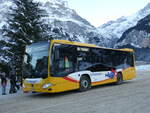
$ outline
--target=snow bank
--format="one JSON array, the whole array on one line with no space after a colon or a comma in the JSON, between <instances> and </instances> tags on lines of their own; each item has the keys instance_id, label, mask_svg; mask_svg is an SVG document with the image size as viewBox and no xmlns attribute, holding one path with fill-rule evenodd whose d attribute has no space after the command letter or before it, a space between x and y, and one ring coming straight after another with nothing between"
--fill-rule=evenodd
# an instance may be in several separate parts
<instances>
[{"instance_id":1,"label":"snow bank","mask_svg":"<svg viewBox=\"0 0 150 113\"><path fill-rule=\"evenodd\" d=\"M150 71L150 65L139 65L141 66L136 66L136 70L141 71Z\"/></svg>"}]
</instances>

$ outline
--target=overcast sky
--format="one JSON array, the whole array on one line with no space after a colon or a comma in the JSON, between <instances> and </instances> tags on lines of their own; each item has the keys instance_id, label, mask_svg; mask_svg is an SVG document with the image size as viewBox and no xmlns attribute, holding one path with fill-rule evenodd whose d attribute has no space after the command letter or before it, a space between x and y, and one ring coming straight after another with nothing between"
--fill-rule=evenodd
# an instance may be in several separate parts
<instances>
[{"instance_id":1,"label":"overcast sky","mask_svg":"<svg viewBox=\"0 0 150 113\"><path fill-rule=\"evenodd\" d=\"M137 11L141 9L149 3L150 3L150 0L68 0L69 7L72 9L75 9L78 14L82 17L86 19L93 25L97 27L104 23L105 23L110 20L114 20L122 16L128 16L132 14L137 12Z\"/></svg>"}]
</instances>

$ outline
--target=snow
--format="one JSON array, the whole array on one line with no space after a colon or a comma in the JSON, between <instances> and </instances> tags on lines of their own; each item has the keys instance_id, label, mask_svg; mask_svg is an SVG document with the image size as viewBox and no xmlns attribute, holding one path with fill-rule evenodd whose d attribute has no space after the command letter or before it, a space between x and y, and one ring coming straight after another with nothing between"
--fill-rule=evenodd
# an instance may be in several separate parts
<instances>
[{"instance_id":1,"label":"snow","mask_svg":"<svg viewBox=\"0 0 150 113\"><path fill-rule=\"evenodd\" d=\"M2 56L0 56L0 62L3 61L7 63L9 62L9 59L5 58Z\"/></svg>"},{"instance_id":2,"label":"snow","mask_svg":"<svg viewBox=\"0 0 150 113\"><path fill-rule=\"evenodd\" d=\"M150 14L150 3L142 9L135 13L127 17L122 17L118 19L115 21L110 21L104 24L99 27L98 27L100 35L101 33L102 35L102 36L109 40L109 39L118 38L118 39L122 36L123 32L124 32L129 28L135 26L139 20L143 18L149 14Z\"/></svg>"},{"instance_id":3,"label":"snow","mask_svg":"<svg viewBox=\"0 0 150 113\"><path fill-rule=\"evenodd\" d=\"M136 66L136 70L141 71L150 71L150 65L148 64L149 65L144 65Z\"/></svg>"},{"instance_id":4,"label":"snow","mask_svg":"<svg viewBox=\"0 0 150 113\"><path fill-rule=\"evenodd\" d=\"M87 25L82 22L81 22L69 17L63 17L59 18L58 16L53 16L55 15L51 16L51 18L49 15L48 20L50 20L46 22L51 22L49 21L54 22L52 21L57 20L63 22L69 22L69 21L77 24L82 27L84 26L85 27L91 29L92 27Z\"/></svg>"},{"instance_id":5,"label":"snow","mask_svg":"<svg viewBox=\"0 0 150 113\"><path fill-rule=\"evenodd\" d=\"M11 48L9 47L3 47L2 50L9 50Z\"/></svg>"},{"instance_id":6,"label":"snow","mask_svg":"<svg viewBox=\"0 0 150 113\"><path fill-rule=\"evenodd\" d=\"M67 0L33 0L36 2L40 2L45 4L45 3L49 2L53 4L60 4L66 6L64 7L68 7L68 3ZM57 7L57 6L56 5L56 7Z\"/></svg>"},{"instance_id":7,"label":"snow","mask_svg":"<svg viewBox=\"0 0 150 113\"><path fill-rule=\"evenodd\" d=\"M6 91L6 95L2 95L2 94L1 90L2 92L1 88L1 84L0 85L0 101L6 99L17 97L27 96L31 95L35 95L32 93L24 93L21 87L18 91L17 89L17 93L9 94L10 85L10 81L8 79L7 84ZM0 78L0 84L1 82L1 80ZM36 92L35 94L37 94Z\"/></svg>"},{"instance_id":8,"label":"snow","mask_svg":"<svg viewBox=\"0 0 150 113\"><path fill-rule=\"evenodd\" d=\"M137 48L141 48L139 45L132 43L131 44L131 45Z\"/></svg>"},{"instance_id":9,"label":"snow","mask_svg":"<svg viewBox=\"0 0 150 113\"><path fill-rule=\"evenodd\" d=\"M26 96L33 95L32 93L23 93L22 89L18 90L17 93L9 94L10 84L9 80L7 86L6 91L6 95L1 95L1 85L0 88L0 100L2 100L16 97Z\"/></svg>"}]
</instances>

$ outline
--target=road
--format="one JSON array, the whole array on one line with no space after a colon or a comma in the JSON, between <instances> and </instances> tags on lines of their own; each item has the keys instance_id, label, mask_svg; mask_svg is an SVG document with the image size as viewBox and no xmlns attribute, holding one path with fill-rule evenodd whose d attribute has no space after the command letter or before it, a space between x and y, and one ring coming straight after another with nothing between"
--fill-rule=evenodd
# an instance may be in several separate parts
<instances>
[{"instance_id":1,"label":"road","mask_svg":"<svg viewBox=\"0 0 150 113\"><path fill-rule=\"evenodd\" d=\"M145 72L139 71L141 72L137 72L137 77L136 79L124 82L122 85L113 85L115 84L106 85L95 87L88 91L84 92L73 91L56 94L25 94L21 93L20 95L16 96L10 96L2 98L0 98L0 113L149 113L150 111L150 75L150 71Z\"/></svg>"}]
</instances>

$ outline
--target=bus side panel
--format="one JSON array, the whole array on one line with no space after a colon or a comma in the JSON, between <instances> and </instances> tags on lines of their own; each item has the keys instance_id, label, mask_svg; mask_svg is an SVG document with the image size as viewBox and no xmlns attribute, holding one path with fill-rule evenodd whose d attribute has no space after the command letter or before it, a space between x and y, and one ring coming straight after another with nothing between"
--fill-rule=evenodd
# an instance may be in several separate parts
<instances>
[{"instance_id":1,"label":"bus side panel","mask_svg":"<svg viewBox=\"0 0 150 113\"><path fill-rule=\"evenodd\" d=\"M38 92L42 92L53 93L66 91L71 90L78 89L79 87L79 82L78 82L74 80L72 80L66 77L50 77L46 79L41 81L40 83L30 84L32 83L24 83L25 87L23 89L24 92L34 91ZM53 85L49 87L44 89L43 86L45 84L51 83Z\"/></svg>"},{"instance_id":2,"label":"bus side panel","mask_svg":"<svg viewBox=\"0 0 150 113\"><path fill-rule=\"evenodd\" d=\"M122 72L123 76L123 80L130 80L136 77L136 74L135 67L129 67L131 68L124 69Z\"/></svg>"},{"instance_id":3,"label":"bus side panel","mask_svg":"<svg viewBox=\"0 0 150 113\"><path fill-rule=\"evenodd\" d=\"M92 82L92 86L100 85L105 84L112 83L117 81L116 77L113 79L108 79L101 81L96 82Z\"/></svg>"},{"instance_id":4,"label":"bus side panel","mask_svg":"<svg viewBox=\"0 0 150 113\"><path fill-rule=\"evenodd\" d=\"M71 90L78 89L79 87L79 83L76 81L74 81L66 77L51 77L53 78L49 81L54 85L51 87L51 91L47 91L50 92L61 92Z\"/></svg>"}]
</instances>

